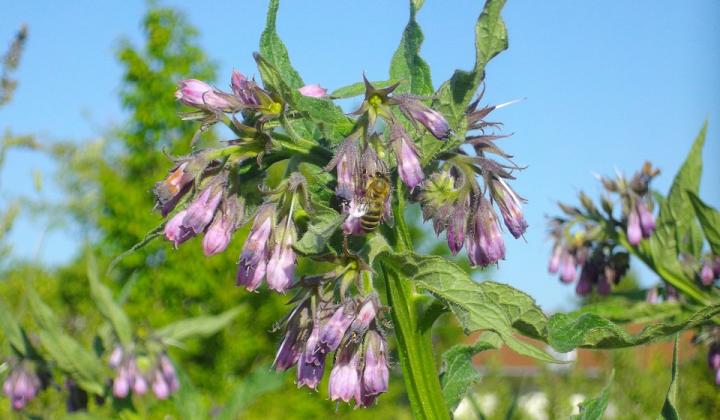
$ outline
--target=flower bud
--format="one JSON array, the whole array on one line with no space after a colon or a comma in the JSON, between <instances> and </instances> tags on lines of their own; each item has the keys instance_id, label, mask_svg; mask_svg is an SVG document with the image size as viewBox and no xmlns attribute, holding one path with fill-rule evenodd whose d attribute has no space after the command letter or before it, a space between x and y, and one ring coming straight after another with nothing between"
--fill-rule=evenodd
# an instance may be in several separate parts
<instances>
[{"instance_id":1,"label":"flower bud","mask_svg":"<svg viewBox=\"0 0 720 420\"><path fill-rule=\"evenodd\" d=\"M467 228L467 203L463 201L456 206L448 222L446 232L448 247L453 255L457 255L464 245L465 239L465 235Z\"/></svg>"},{"instance_id":2,"label":"flower bud","mask_svg":"<svg viewBox=\"0 0 720 420\"><path fill-rule=\"evenodd\" d=\"M430 133L438 139L446 139L450 134L450 130L449 125L445 118L438 112L425 105L417 98L406 95L399 95L393 98L406 117L412 121L418 122L424 126Z\"/></svg>"},{"instance_id":3,"label":"flower bud","mask_svg":"<svg viewBox=\"0 0 720 420\"><path fill-rule=\"evenodd\" d=\"M713 269L712 264L710 260L705 260L701 268L699 276L703 285L708 286L712 285L715 280L715 275Z\"/></svg>"},{"instance_id":4,"label":"flower bud","mask_svg":"<svg viewBox=\"0 0 720 420\"><path fill-rule=\"evenodd\" d=\"M325 353L331 352L337 349L343 337L343 336L355 317L354 310L354 306L351 301L350 304L339 306L327 322L320 328L319 339Z\"/></svg>"},{"instance_id":5,"label":"flower bud","mask_svg":"<svg viewBox=\"0 0 720 420\"><path fill-rule=\"evenodd\" d=\"M153 392L158 399L163 400L167 398L170 394L170 389L168 384L165 378L160 370L155 370L153 375L152 388Z\"/></svg>"},{"instance_id":6,"label":"flower bud","mask_svg":"<svg viewBox=\"0 0 720 420\"><path fill-rule=\"evenodd\" d=\"M231 87L233 92L240 102L246 106L258 106L260 102L255 93L257 86L253 81L249 81L244 75L236 70L233 70L231 78Z\"/></svg>"},{"instance_id":7,"label":"flower bud","mask_svg":"<svg viewBox=\"0 0 720 420\"><path fill-rule=\"evenodd\" d=\"M505 257L505 248L495 212L490 204L486 199L482 198L474 216L473 223L474 231L471 236L467 238L468 251L468 255L471 265L480 265L485 266L496 262Z\"/></svg>"},{"instance_id":8,"label":"flower bud","mask_svg":"<svg viewBox=\"0 0 720 420\"><path fill-rule=\"evenodd\" d=\"M237 226L237 201L233 198L226 199L221 211L217 212L212 222L208 228L203 239L202 244L205 256L211 256L222 252L226 249Z\"/></svg>"},{"instance_id":9,"label":"flower bud","mask_svg":"<svg viewBox=\"0 0 720 420\"><path fill-rule=\"evenodd\" d=\"M209 186L202 191L197 199L188 206L186 214L182 222L182 226L196 234L201 233L211 221L222 197L222 191L211 186Z\"/></svg>"},{"instance_id":10,"label":"flower bud","mask_svg":"<svg viewBox=\"0 0 720 420\"><path fill-rule=\"evenodd\" d=\"M521 200L513 190L500 178L495 178L491 184L491 190L494 199L497 203L503 218L505 224L510 232L516 239L523 235L528 226L523 214L521 207Z\"/></svg>"},{"instance_id":11,"label":"flower bud","mask_svg":"<svg viewBox=\"0 0 720 420\"><path fill-rule=\"evenodd\" d=\"M366 346L362 382L362 393L363 405L367 405L367 396L375 396L388 390L389 370L386 357L386 345L385 340L377 331L371 330L367 332L366 341Z\"/></svg>"},{"instance_id":12,"label":"flower bud","mask_svg":"<svg viewBox=\"0 0 720 420\"><path fill-rule=\"evenodd\" d=\"M111 368L115 369L119 367L122 361L123 355L123 350L121 346L116 346L113 350L110 356L108 361Z\"/></svg>"},{"instance_id":13,"label":"flower bud","mask_svg":"<svg viewBox=\"0 0 720 420\"><path fill-rule=\"evenodd\" d=\"M356 194L356 180L361 178L360 158L360 154L357 137L352 135L345 139L336 151L334 156L330 162L324 169L328 171L334 168L336 169L337 178L336 195L347 200L352 200Z\"/></svg>"},{"instance_id":14,"label":"flower bud","mask_svg":"<svg viewBox=\"0 0 720 420\"><path fill-rule=\"evenodd\" d=\"M567 283L571 283L575 280L576 272L576 266L575 257L566 251L561 258L560 265L560 278L562 282Z\"/></svg>"},{"instance_id":15,"label":"flower bud","mask_svg":"<svg viewBox=\"0 0 720 420\"><path fill-rule=\"evenodd\" d=\"M363 334L368 328L377 315L380 306L376 296L374 294L367 298L360 308L352 323L351 330L359 334Z\"/></svg>"},{"instance_id":16,"label":"flower bud","mask_svg":"<svg viewBox=\"0 0 720 420\"><path fill-rule=\"evenodd\" d=\"M606 296L610 294L612 289L612 282L604 275L602 274L598 276L597 283L597 292L602 296Z\"/></svg>"},{"instance_id":17,"label":"flower bud","mask_svg":"<svg viewBox=\"0 0 720 420\"><path fill-rule=\"evenodd\" d=\"M548 271L553 274L557 273L560 265L560 259L563 251L562 247L558 244L556 244L553 249L553 252L550 259L548 266Z\"/></svg>"},{"instance_id":18,"label":"flower bud","mask_svg":"<svg viewBox=\"0 0 720 420\"><path fill-rule=\"evenodd\" d=\"M324 97L327 93L327 89L323 88L318 84L309 84L297 89L304 96L309 97L320 98Z\"/></svg>"},{"instance_id":19,"label":"flower bud","mask_svg":"<svg viewBox=\"0 0 720 420\"><path fill-rule=\"evenodd\" d=\"M288 369L297 363L300 357L300 349L297 340L298 336L298 332L296 328L289 328L277 352L273 365L277 371L283 371Z\"/></svg>"},{"instance_id":20,"label":"flower bud","mask_svg":"<svg viewBox=\"0 0 720 420\"><path fill-rule=\"evenodd\" d=\"M659 293L657 288L655 287L648 289L648 290L646 294L646 302L650 304L657 304L659 301Z\"/></svg>"},{"instance_id":21,"label":"flower bud","mask_svg":"<svg viewBox=\"0 0 720 420\"><path fill-rule=\"evenodd\" d=\"M631 209L627 219L627 238L629 243L633 246L635 246L639 244L642 238L642 233L640 225L640 219L638 214L635 209Z\"/></svg>"},{"instance_id":22,"label":"flower bud","mask_svg":"<svg viewBox=\"0 0 720 420\"><path fill-rule=\"evenodd\" d=\"M652 234L656 226L653 215L648 209L646 205L643 201L638 201L636 209L643 238L649 238Z\"/></svg>"},{"instance_id":23,"label":"flower bud","mask_svg":"<svg viewBox=\"0 0 720 420\"><path fill-rule=\"evenodd\" d=\"M113 395L117 398L124 398L128 395L130 388L129 379L126 374L124 370L121 370L117 377L113 381Z\"/></svg>"},{"instance_id":24,"label":"flower bud","mask_svg":"<svg viewBox=\"0 0 720 420\"><path fill-rule=\"evenodd\" d=\"M154 191L158 206L163 216L167 216L175 207L178 201L190 188L194 179L194 175L187 169L191 161L185 161L175 167L163 181L156 183Z\"/></svg>"},{"instance_id":25,"label":"flower bud","mask_svg":"<svg viewBox=\"0 0 720 420\"><path fill-rule=\"evenodd\" d=\"M322 378L324 370L324 366L326 354L322 352L319 346L319 327L316 321L313 326L312 331L305 344L305 347L298 361L297 372L297 382L298 387L305 386L316 390L319 383Z\"/></svg>"},{"instance_id":26,"label":"flower bud","mask_svg":"<svg viewBox=\"0 0 720 420\"><path fill-rule=\"evenodd\" d=\"M165 224L164 233L167 239L172 242L176 248L182 243L194 236L194 234L191 230L187 229L183 226L183 221L187 214L187 210L182 210L174 216Z\"/></svg>"},{"instance_id":27,"label":"flower bud","mask_svg":"<svg viewBox=\"0 0 720 420\"><path fill-rule=\"evenodd\" d=\"M132 381L132 389L135 394L140 395L144 395L148 390L148 385L147 381L144 376L140 372L136 372L134 377Z\"/></svg>"},{"instance_id":28,"label":"flower bud","mask_svg":"<svg viewBox=\"0 0 720 420\"><path fill-rule=\"evenodd\" d=\"M594 281L596 280L597 274L595 268L590 265L592 264L584 264L581 270L580 277L576 286L576 294L579 296L585 296L591 293Z\"/></svg>"},{"instance_id":29,"label":"flower bud","mask_svg":"<svg viewBox=\"0 0 720 420\"><path fill-rule=\"evenodd\" d=\"M334 401L339 399L345 402L349 402L353 397L357 403L361 403L361 384L359 370L360 353L358 345L347 346L340 351L336 357L336 360L330 375L329 384L329 392L331 400Z\"/></svg>"},{"instance_id":30,"label":"flower bud","mask_svg":"<svg viewBox=\"0 0 720 420\"><path fill-rule=\"evenodd\" d=\"M267 265L267 281L269 288L283 294L287 288L291 285L293 279L296 266L296 256L292 246L295 241L295 225L287 218L280 223L284 227L280 232L279 238L276 238L276 243Z\"/></svg>"},{"instance_id":31,"label":"flower bud","mask_svg":"<svg viewBox=\"0 0 720 420\"><path fill-rule=\"evenodd\" d=\"M250 232L244 244L238 265L237 281L237 285L244 285L250 291L255 290L260 284L266 273L267 244L273 227L275 212L275 206L272 204L264 204L257 212Z\"/></svg>"},{"instance_id":32,"label":"flower bud","mask_svg":"<svg viewBox=\"0 0 720 420\"><path fill-rule=\"evenodd\" d=\"M35 373L28 367L18 364L13 369L3 385L3 391L11 400L11 405L14 410L21 410L35 397L41 386L41 382Z\"/></svg>"},{"instance_id":33,"label":"flower bud","mask_svg":"<svg viewBox=\"0 0 720 420\"><path fill-rule=\"evenodd\" d=\"M232 105L225 94L216 90L206 83L195 79L189 79L179 82L178 89L175 93L175 97L182 103L188 106L196 108L209 108L221 110L232 108Z\"/></svg>"},{"instance_id":34,"label":"flower bud","mask_svg":"<svg viewBox=\"0 0 720 420\"><path fill-rule=\"evenodd\" d=\"M390 133L390 138L393 143L398 167L398 173L400 177L410 190L412 190L421 183L424 177L417 149L415 145L403 127L398 123L393 123Z\"/></svg>"},{"instance_id":35,"label":"flower bud","mask_svg":"<svg viewBox=\"0 0 720 420\"><path fill-rule=\"evenodd\" d=\"M174 367L170 359L163 353L159 358L159 368L165 380L169 387L171 393L176 391L179 387L179 381Z\"/></svg>"}]
</instances>

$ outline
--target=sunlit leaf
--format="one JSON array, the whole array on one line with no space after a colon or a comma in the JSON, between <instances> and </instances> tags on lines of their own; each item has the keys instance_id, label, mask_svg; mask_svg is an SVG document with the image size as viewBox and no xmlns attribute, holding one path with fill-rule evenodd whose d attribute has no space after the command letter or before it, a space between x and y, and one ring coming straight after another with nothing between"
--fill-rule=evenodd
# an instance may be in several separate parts
<instances>
[{"instance_id":1,"label":"sunlit leaf","mask_svg":"<svg viewBox=\"0 0 720 420\"><path fill-rule=\"evenodd\" d=\"M0 328L2 328L2 333L16 352L23 356L29 356L33 351L20 325L8 307L0 299Z\"/></svg>"},{"instance_id":2,"label":"sunlit leaf","mask_svg":"<svg viewBox=\"0 0 720 420\"><path fill-rule=\"evenodd\" d=\"M339 213L330 208L320 208L312 215L308 224L307 230L301 238L294 244L294 248L299 252L305 254L318 254L325 251L327 243L342 223L344 219Z\"/></svg>"},{"instance_id":3,"label":"sunlit leaf","mask_svg":"<svg viewBox=\"0 0 720 420\"><path fill-rule=\"evenodd\" d=\"M608 405L610 394L610 390L613 382L614 374L614 370L610 376L606 385L598 396L584 401L580 405L580 414L574 418L580 420L599 420L603 418Z\"/></svg>"},{"instance_id":4,"label":"sunlit leaf","mask_svg":"<svg viewBox=\"0 0 720 420\"><path fill-rule=\"evenodd\" d=\"M620 326L606 319L592 313L574 314L559 313L550 317L548 324L548 341L557 351L567 352L579 347L588 348L601 348L605 349L629 347L644 344L658 340L683 330L693 328L706 323L713 317L720 314L720 304L708 306L696 312L692 316L680 321L652 324L645 327L640 333L632 335Z\"/></svg>"},{"instance_id":5,"label":"sunlit leaf","mask_svg":"<svg viewBox=\"0 0 720 420\"><path fill-rule=\"evenodd\" d=\"M261 35L260 42L260 52L269 62L273 64L290 88L298 88L303 87L304 83L300 75L291 65L287 49L277 33L276 26L277 15L279 6L279 0L270 0L268 7L266 26Z\"/></svg>"},{"instance_id":6,"label":"sunlit leaf","mask_svg":"<svg viewBox=\"0 0 720 420\"><path fill-rule=\"evenodd\" d=\"M671 380L659 418L666 420L681 420L676 408L678 389L678 345L679 337L676 336L674 344Z\"/></svg>"},{"instance_id":7,"label":"sunlit leaf","mask_svg":"<svg viewBox=\"0 0 720 420\"><path fill-rule=\"evenodd\" d=\"M495 332L486 332L480 336L475 344L471 345L456 345L442 354L442 364L441 383L444 398L450 410L454 411L457 406L465 395L470 387L481 379L479 374L472 363L472 358L478 353L486 350L497 349L502 346L502 340Z\"/></svg>"},{"instance_id":8,"label":"sunlit leaf","mask_svg":"<svg viewBox=\"0 0 720 420\"><path fill-rule=\"evenodd\" d=\"M159 338L171 344L176 344L186 338L194 336L209 336L214 334L229 324L240 312L241 308L237 307L224 312L216 316L204 316L186 319L169 324L162 328L155 331L155 335Z\"/></svg>"},{"instance_id":9,"label":"sunlit leaf","mask_svg":"<svg viewBox=\"0 0 720 420\"><path fill-rule=\"evenodd\" d=\"M704 203L695 193L688 191L688 195L693 206L697 217L706 238L714 255L720 255L720 212Z\"/></svg>"},{"instance_id":10,"label":"sunlit leaf","mask_svg":"<svg viewBox=\"0 0 720 420\"><path fill-rule=\"evenodd\" d=\"M117 302L113 299L111 291L100 281L94 257L91 255L88 259L87 273L90 286L90 293L95 303L98 310L111 325L119 341L125 348L129 348L132 343L132 330L130 320Z\"/></svg>"},{"instance_id":11,"label":"sunlit leaf","mask_svg":"<svg viewBox=\"0 0 720 420\"><path fill-rule=\"evenodd\" d=\"M390 69L390 79L406 81L395 90L399 93L410 93L423 96L428 96L433 93L433 89L429 65L420 57L419 53L421 45L423 41L423 35L420 27L416 20L416 14L422 5L423 1L410 1L410 15L408 23L404 30L400 43L392 58Z\"/></svg>"}]
</instances>

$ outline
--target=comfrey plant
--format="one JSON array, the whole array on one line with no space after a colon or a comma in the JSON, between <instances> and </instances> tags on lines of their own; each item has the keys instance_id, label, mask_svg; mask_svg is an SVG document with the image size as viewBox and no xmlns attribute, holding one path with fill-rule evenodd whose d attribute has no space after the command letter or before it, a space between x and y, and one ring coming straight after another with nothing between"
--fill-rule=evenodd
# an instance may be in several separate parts
<instances>
[{"instance_id":1,"label":"comfrey plant","mask_svg":"<svg viewBox=\"0 0 720 420\"><path fill-rule=\"evenodd\" d=\"M684 310L693 310L697 305L717 303L720 299L716 282L720 276L720 241L716 233L720 220L720 213L705 204L697 195L700 184L702 160L701 152L705 139L705 128L703 128L683 166L676 176L670 191L666 197L650 189L650 182L661 172L648 162L629 180L620 174L614 179L599 177L604 190L598 206L582 191L579 195L580 207L559 203L563 215L549 219L550 237L554 243L548 268L551 273L557 273L563 283L573 283L577 278L576 293L581 296L589 295L594 289L599 295L608 296L630 267L630 256L634 256L650 268L661 279L661 287L653 286L646 291L644 301L623 296L616 296L591 307L593 311L605 311L602 306L617 307L620 302L626 307L620 318L624 320L635 320L627 314L639 311L654 313L656 317L671 317L677 314L678 303ZM708 347L708 363L720 385L718 350L720 343L717 326L711 325L697 330L696 343L706 343ZM648 309L647 304L655 305Z\"/></svg>"},{"instance_id":2,"label":"comfrey plant","mask_svg":"<svg viewBox=\"0 0 720 420\"><path fill-rule=\"evenodd\" d=\"M431 82L430 68L418 54L423 37L415 17L423 2L410 1L410 19L390 66L390 80L373 82L366 79L329 93L320 85L306 84L294 68L275 28L278 0L272 0L256 58L261 82L234 70L227 90L193 79L180 81L175 96L189 110L180 117L200 124L192 146L215 124L224 124L234 135L217 147L195 148L188 155L175 158L167 177L155 185L157 208L166 219L148 238L162 235L176 247L199 235L206 256L224 252L237 232L247 232L237 264L237 284L251 292L264 288L291 295L289 314L277 324L279 346L273 365L279 371L295 368L296 384L315 390L328 369L330 398L365 407L375 403L387 388L391 370L389 347L395 343L413 413L418 418L447 418L477 377L470 361L476 352L506 345L521 354L556 363L547 352L515 337L519 333L545 342L562 352L581 346L610 348L636 345L676 331L720 312L720 306L706 306L690 320L633 337L599 315L589 319L561 313L548 318L529 296L504 284L473 281L467 272L443 257L417 254L405 219L409 206L419 205L425 220L431 220L436 235L444 233L453 255L464 250L471 265L484 267L506 258L501 222L514 238L520 238L528 227L522 212L524 201L510 185L519 168L497 144L499 124L486 118L503 105L481 107L477 93L483 82L486 62L507 47L507 34L500 15L504 0L488 0L477 21L476 62L470 71L459 70L435 91ZM436 371L431 335L432 327L439 314L453 312L466 332L484 331L476 345L459 345L444 354L441 372ZM644 191L628 189L628 225L636 226L632 218L645 216L651 206ZM623 263L605 250L595 269L613 268L615 277L604 280L608 284L621 275ZM333 101L362 95L362 101L355 111L345 114ZM565 254L578 253L567 244L558 242Z\"/></svg>"}]
</instances>

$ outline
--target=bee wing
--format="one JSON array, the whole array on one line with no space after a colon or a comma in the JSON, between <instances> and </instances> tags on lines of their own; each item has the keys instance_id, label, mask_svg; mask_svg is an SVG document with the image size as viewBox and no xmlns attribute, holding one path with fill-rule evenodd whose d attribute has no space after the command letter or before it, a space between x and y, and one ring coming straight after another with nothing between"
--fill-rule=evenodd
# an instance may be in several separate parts
<instances>
[{"instance_id":1,"label":"bee wing","mask_svg":"<svg viewBox=\"0 0 720 420\"><path fill-rule=\"evenodd\" d=\"M394 227L394 217L391 204L391 200L392 194L388 194L388 195L385 201L384 208L383 220L390 228Z\"/></svg>"}]
</instances>

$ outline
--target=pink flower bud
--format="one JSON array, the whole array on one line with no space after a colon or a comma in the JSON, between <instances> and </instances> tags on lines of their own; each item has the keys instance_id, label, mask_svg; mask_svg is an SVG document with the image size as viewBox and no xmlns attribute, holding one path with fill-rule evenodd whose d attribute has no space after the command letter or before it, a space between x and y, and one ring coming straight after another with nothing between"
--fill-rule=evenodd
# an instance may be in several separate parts
<instances>
[{"instance_id":1,"label":"pink flower bud","mask_svg":"<svg viewBox=\"0 0 720 420\"><path fill-rule=\"evenodd\" d=\"M636 208L638 214L642 236L645 238L649 238L652 234L656 226L653 215L648 209L643 201L638 201Z\"/></svg>"},{"instance_id":2,"label":"pink flower bud","mask_svg":"<svg viewBox=\"0 0 720 420\"><path fill-rule=\"evenodd\" d=\"M175 92L175 96L179 101L188 106L198 108L209 108L222 110L227 109L231 109L232 105L225 94L216 90L206 83L195 79L188 79L180 82L178 86L178 90Z\"/></svg>"},{"instance_id":3,"label":"pink flower bud","mask_svg":"<svg viewBox=\"0 0 720 420\"><path fill-rule=\"evenodd\" d=\"M576 264L575 257L571 254L566 251L561 258L560 265L560 278L562 282L566 283L571 283L575 280L576 272Z\"/></svg>"},{"instance_id":4,"label":"pink flower bud","mask_svg":"<svg viewBox=\"0 0 720 420\"><path fill-rule=\"evenodd\" d=\"M338 308L327 322L320 328L319 339L325 353L331 352L337 349L347 329L348 329L354 318L354 305L349 305L348 309L344 304Z\"/></svg>"},{"instance_id":5,"label":"pink flower bud","mask_svg":"<svg viewBox=\"0 0 720 420\"><path fill-rule=\"evenodd\" d=\"M425 105L417 98L405 95L399 95L394 98L395 102L399 105L402 112L412 121L416 121L423 125L430 133L438 139L442 139L447 138L450 134L450 130L449 125L446 120L441 114Z\"/></svg>"},{"instance_id":6,"label":"pink flower bud","mask_svg":"<svg viewBox=\"0 0 720 420\"><path fill-rule=\"evenodd\" d=\"M473 234L467 238L468 255L471 265L480 265L485 266L505 258L505 248L496 215L488 201L483 197L472 221L474 230Z\"/></svg>"},{"instance_id":7,"label":"pink flower bud","mask_svg":"<svg viewBox=\"0 0 720 420\"><path fill-rule=\"evenodd\" d=\"M231 239L233 233L236 227L236 214L233 214L226 209L223 211L217 212L204 237L202 243L203 249L205 256L211 256L223 252L227 247Z\"/></svg>"},{"instance_id":8,"label":"pink flower bud","mask_svg":"<svg viewBox=\"0 0 720 420\"><path fill-rule=\"evenodd\" d=\"M168 384L165 378L160 370L155 370L153 377L152 386L153 392L158 399L163 400L167 398L170 394L170 389Z\"/></svg>"},{"instance_id":9,"label":"pink flower bud","mask_svg":"<svg viewBox=\"0 0 720 420\"><path fill-rule=\"evenodd\" d=\"M275 246L268 262L266 275L269 288L283 294L287 288L291 285L293 279L296 266L296 256L292 246L295 240L295 226L287 217L280 222L282 227L278 232Z\"/></svg>"},{"instance_id":10,"label":"pink flower bud","mask_svg":"<svg viewBox=\"0 0 720 420\"><path fill-rule=\"evenodd\" d=\"M400 177L407 186L411 190L421 183L424 178L424 174L422 170L417 149L409 136L403 127L399 123L394 123L391 128L390 137L393 143L398 167L398 173Z\"/></svg>"},{"instance_id":11,"label":"pink flower bud","mask_svg":"<svg viewBox=\"0 0 720 420\"><path fill-rule=\"evenodd\" d=\"M125 398L129 394L130 386L127 376L121 371L119 375L113 380L113 395L117 398Z\"/></svg>"},{"instance_id":12,"label":"pink flower bud","mask_svg":"<svg viewBox=\"0 0 720 420\"><path fill-rule=\"evenodd\" d=\"M121 346L116 346L113 350L109 358L109 366L114 369L118 368L120 365L122 361L123 355L123 350Z\"/></svg>"},{"instance_id":13,"label":"pink flower bud","mask_svg":"<svg viewBox=\"0 0 720 420\"><path fill-rule=\"evenodd\" d=\"M562 247L559 245L555 245L548 265L548 271L553 274L557 273L560 265L560 260L562 253Z\"/></svg>"},{"instance_id":14,"label":"pink flower bud","mask_svg":"<svg viewBox=\"0 0 720 420\"><path fill-rule=\"evenodd\" d=\"M715 280L715 275L713 269L712 262L709 260L705 260L701 268L699 276L703 285L708 286L712 285Z\"/></svg>"},{"instance_id":15,"label":"pink flower bud","mask_svg":"<svg viewBox=\"0 0 720 420\"><path fill-rule=\"evenodd\" d=\"M522 199L500 178L496 178L491 184L493 197L497 203L506 226L511 233L516 239L523 235L528 226L523 214L521 206Z\"/></svg>"},{"instance_id":16,"label":"pink flower bud","mask_svg":"<svg viewBox=\"0 0 720 420\"><path fill-rule=\"evenodd\" d=\"M194 236L193 232L183 227L183 221L187 214L187 210L182 210L170 219L166 224L164 228L164 233L167 239L172 242L176 248L182 243Z\"/></svg>"},{"instance_id":17,"label":"pink flower bud","mask_svg":"<svg viewBox=\"0 0 720 420\"><path fill-rule=\"evenodd\" d=\"M321 98L325 96L327 92L327 89L323 88L318 84L308 84L298 89L299 92L304 96L317 98Z\"/></svg>"},{"instance_id":18,"label":"pink flower bud","mask_svg":"<svg viewBox=\"0 0 720 420\"><path fill-rule=\"evenodd\" d=\"M256 85L253 81L249 81L244 75L236 70L233 70L231 78L231 87L235 95L240 101L240 102L246 106L256 106L260 104L260 102L255 93Z\"/></svg>"},{"instance_id":19,"label":"pink flower bud","mask_svg":"<svg viewBox=\"0 0 720 420\"><path fill-rule=\"evenodd\" d=\"M366 347L364 363L362 386L363 404L368 396L375 396L381 393L386 392L388 388L389 372L386 356L386 345L385 340L377 331L370 330L366 337Z\"/></svg>"},{"instance_id":20,"label":"pink flower bud","mask_svg":"<svg viewBox=\"0 0 720 420\"><path fill-rule=\"evenodd\" d=\"M627 238L629 243L633 246L635 246L639 244L642 238L642 233L640 223L639 215L635 209L631 209L627 219Z\"/></svg>"},{"instance_id":21,"label":"pink flower bud","mask_svg":"<svg viewBox=\"0 0 720 420\"><path fill-rule=\"evenodd\" d=\"M346 348L337 355L335 364L331 372L329 382L329 392L331 400L334 401L339 399L345 402L349 402L353 397L358 404L361 400L361 382L359 372L359 365L360 353L358 348L350 349Z\"/></svg>"},{"instance_id":22,"label":"pink flower bud","mask_svg":"<svg viewBox=\"0 0 720 420\"><path fill-rule=\"evenodd\" d=\"M182 223L183 227L191 231L195 234L201 233L211 221L216 210L222 198L222 191L211 186L204 189L196 199L188 206L187 211Z\"/></svg>"}]
</instances>

